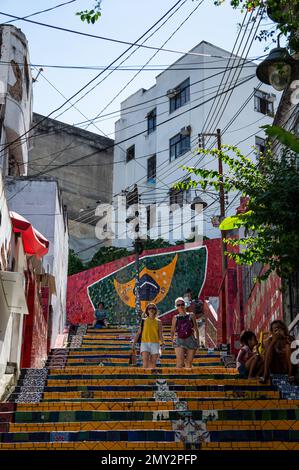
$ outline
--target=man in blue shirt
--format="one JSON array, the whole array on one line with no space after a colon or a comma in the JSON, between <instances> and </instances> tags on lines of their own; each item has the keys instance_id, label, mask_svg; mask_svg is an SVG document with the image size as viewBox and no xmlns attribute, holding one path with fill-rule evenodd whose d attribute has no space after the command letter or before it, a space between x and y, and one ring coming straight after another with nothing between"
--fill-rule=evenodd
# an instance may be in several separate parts
<instances>
[{"instance_id":1,"label":"man in blue shirt","mask_svg":"<svg viewBox=\"0 0 299 470\"><path fill-rule=\"evenodd\" d=\"M105 321L107 316L107 312L105 311L104 304L101 302L99 302L98 307L94 312L95 318L93 325L94 328L102 328L106 326L106 325Z\"/></svg>"}]
</instances>

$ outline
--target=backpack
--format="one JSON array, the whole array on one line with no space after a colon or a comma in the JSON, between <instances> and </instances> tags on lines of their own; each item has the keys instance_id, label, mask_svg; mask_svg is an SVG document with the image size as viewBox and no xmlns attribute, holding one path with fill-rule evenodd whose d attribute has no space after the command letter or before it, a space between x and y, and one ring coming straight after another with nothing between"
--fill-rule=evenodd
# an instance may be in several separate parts
<instances>
[{"instance_id":1,"label":"backpack","mask_svg":"<svg viewBox=\"0 0 299 470\"><path fill-rule=\"evenodd\" d=\"M178 315L176 317L176 330L178 337L178 338L185 339L189 337L193 334L193 322L188 313L187 315L183 317Z\"/></svg>"}]
</instances>

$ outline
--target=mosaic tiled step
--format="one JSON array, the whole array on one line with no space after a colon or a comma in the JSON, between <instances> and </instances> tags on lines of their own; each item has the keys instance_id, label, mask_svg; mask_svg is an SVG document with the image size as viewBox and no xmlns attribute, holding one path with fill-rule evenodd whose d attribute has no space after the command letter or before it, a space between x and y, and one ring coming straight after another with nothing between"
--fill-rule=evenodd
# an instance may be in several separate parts
<instances>
[{"instance_id":1,"label":"mosaic tiled step","mask_svg":"<svg viewBox=\"0 0 299 470\"><path fill-rule=\"evenodd\" d=\"M89 360L86 362L74 362L54 365L54 368L67 370L70 367L79 367L84 365L84 369L93 367L98 366L102 367L104 366L116 368L126 367L129 363L129 358L126 359L122 358L118 359L112 358L106 358L98 360ZM205 366L216 368L214 367L219 367L219 362L203 362L199 359L194 361L194 367L207 367ZM156 367L157 369L175 367L175 362L170 360L166 362L164 361L158 361ZM46 363L45 367L53 369L52 363ZM87 374L89 370L87 369Z\"/></svg>"},{"instance_id":2,"label":"mosaic tiled step","mask_svg":"<svg viewBox=\"0 0 299 470\"><path fill-rule=\"evenodd\" d=\"M199 449L211 444L213 450L237 443L236 449L251 445L264 448L273 449L287 440L297 446L298 439L299 401L279 398L281 391L269 384L260 385L257 380L245 380L240 378L234 367L225 367L232 364L231 359L225 361L219 351L199 349L192 369L176 369L174 350L169 340L169 326L164 328L166 344L159 367L152 371L128 365L134 328L110 328L94 330L83 325L71 329L69 348L58 352L51 351L47 363L47 377L38 403L7 403L11 408L2 413L0 404L0 431L5 442L0 443L0 449L90 449L95 448L103 450L146 449L158 450ZM25 376L22 371L18 385L10 398L16 401L24 385ZM35 393L34 385L27 384L27 393ZM284 392L288 384L284 381ZM95 439L106 439L97 443Z\"/></svg>"},{"instance_id":3,"label":"mosaic tiled step","mask_svg":"<svg viewBox=\"0 0 299 470\"><path fill-rule=\"evenodd\" d=\"M224 392L229 391L233 392L256 391L260 393L271 391L274 389L269 385L254 385L248 386L239 384L235 385L217 385L219 384L211 385L207 384L201 385L195 385L185 384L185 385L173 383L168 383L169 389L179 392L196 392L207 391ZM157 389L156 383L154 383L143 385L123 385L103 386L99 386L101 391L95 392L94 397L100 396L101 393L104 396L114 396L127 394L128 398L134 392L136 396L140 396L140 393L145 394L142 392L151 393ZM47 397L57 397L59 392L44 392L43 399L47 399ZM81 392L69 392L69 394L80 395ZM63 398L63 392L59 397Z\"/></svg>"},{"instance_id":4,"label":"mosaic tiled step","mask_svg":"<svg viewBox=\"0 0 299 470\"><path fill-rule=\"evenodd\" d=\"M255 441L257 442L205 442L201 444L200 449L202 451L265 451L299 451L299 442L283 442L279 441L271 442L261 442Z\"/></svg>"},{"instance_id":5,"label":"mosaic tiled step","mask_svg":"<svg viewBox=\"0 0 299 470\"><path fill-rule=\"evenodd\" d=\"M120 431L116 430L106 431L89 431L67 432L63 440L70 442L91 441L114 441L137 442L141 441L152 442L175 442L175 432L166 430L167 431L156 429L158 430L126 430ZM39 432L13 433L1 433L0 438L0 443L31 442L54 442L60 439L57 431L49 432L45 432L41 431Z\"/></svg>"},{"instance_id":6,"label":"mosaic tiled step","mask_svg":"<svg viewBox=\"0 0 299 470\"><path fill-rule=\"evenodd\" d=\"M168 419L172 421L180 420L184 415L192 418L192 419L214 423L221 421L229 421L243 423L243 421L288 421L291 423L299 419L299 410L296 404L291 405L285 404L284 408L278 409L267 407L256 406L255 408L246 408L242 407L243 402L235 402L236 408L232 409L224 407L223 404L213 401L214 408L211 408L211 401L203 403L203 406L199 409L191 411L170 410L122 411L118 411L104 410L99 407L99 403L94 402L78 403L70 403L62 402L52 403L44 402L37 404L18 404L15 412L10 414L6 412L2 417L4 422L26 423L33 422L56 422L115 421L156 421Z\"/></svg>"},{"instance_id":7,"label":"mosaic tiled step","mask_svg":"<svg viewBox=\"0 0 299 470\"><path fill-rule=\"evenodd\" d=\"M279 399L279 392L273 391L266 392L252 391L242 391L235 392L231 391L223 392L210 391L202 392L180 392L176 391L177 398L186 401L192 401L196 399L205 400L210 400L211 398L219 400L226 398L228 399L232 398L241 400L246 399L256 399L265 400L274 398ZM51 397L47 394L43 394L43 401L60 401L64 396L64 401L77 401L88 400L92 397L94 401L124 401L128 402L141 401L152 401L156 399L143 391L142 396L135 394L135 396L130 396L127 391L117 396L104 391L105 396L97 396L97 392L89 392L84 394L84 392L79 393L77 397L73 395L73 392L64 392L56 397Z\"/></svg>"},{"instance_id":8,"label":"mosaic tiled step","mask_svg":"<svg viewBox=\"0 0 299 470\"><path fill-rule=\"evenodd\" d=\"M243 430L253 429L258 430L290 430L299 431L299 421L291 420L276 420L244 421L220 421L215 422L211 422L207 423L207 427L209 431L215 431Z\"/></svg>"},{"instance_id":9,"label":"mosaic tiled step","mask_svg":"<svg viewBox=\"0 0 299 470\"><path fill-rule=\"evenodd\" d=\"M79 351L70 350L68 354L68 359L87 358L95 358L105 356L112 357L110 356L119 357L126 357L130 354L131 348L125 350L119 350L104 352L100 350L99 351L85 352L80 349ZM204 353L197 353L194 358L206 358L219 359L219 356L215 355L211 355ZM165 352L164 350L162 358L168 359L170 358L174 359L175 357L174 352Z\"/></svg>"},{"instance_id":10,"label":"mosaic tiled step","mask_svg":"<svg viewBox=\"0 0 299 470\"><path fill-rule=\"evenodd\" d=\"M107 422L101 421L74 422L42 423L9 423L8 432L17 432L62 431L81 431L100 430L104 430L143 429L155 429L172 431L172 425L170 421L143 421L111 421Z\"/></svg>"},{"instance_id":11,"label":"mosaic tiled step","mask_svg":"<svg viewBox=\"0 0 299 470\"><path fill-rule=\"evenodd\" d=\"M84 442L64 442L64 435L57 435L57 442L52 442L12 443L5 444L0 443L0 450L56 450L83 450L87 451L94 450L103 450L114 451L125 450L129 451L136 450L160 451L169 450L184 450L185 446L183 442L127 442L129 441L121 442L117 442L113 441L109 442L100 442L96 441Z\"/></svg>"},{"instance_id":12,"label":"mosaic tiled step","mask_svg":"<svg viewBox=\"0 0 299 470\"><path fill-rule=\"evenodd\" d=\"M233 376L238 377L239 375L235 369L228 369L220 366L212 367L207 366L201 367L194 367L191 369L184 368L180 369L173 367L164 367L157 373L156 369L152 370L136 367L128 367L130 366L109 368L109 372L106 368L96 367L91 371L88 368L88 372L84 366L74 368L70 367L66 370L69 375L90 375L93 371L96 375L100 375L104 378L107 375L113 374L115 376L126 376L130 377L136 375L152 376L159 375L171 376L175 375L184 376L199 376L208 374L211 375ZM60 370L50 369L50 374L63 376L67 372Z\"/></svg>"}]
</instances>

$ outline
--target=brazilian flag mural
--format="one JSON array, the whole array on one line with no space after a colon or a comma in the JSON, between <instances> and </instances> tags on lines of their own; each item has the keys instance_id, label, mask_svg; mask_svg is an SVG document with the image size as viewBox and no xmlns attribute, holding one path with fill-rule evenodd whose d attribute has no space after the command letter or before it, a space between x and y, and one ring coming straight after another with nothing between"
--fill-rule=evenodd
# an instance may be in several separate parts
<instances>
[{"instance_id":1,"label":"brazilian flag mural","mask_svg":"<svg viewBox=\"0 0 299 470\"><path fill-rule=\"evenodd\" d=\"M174 299L183 295L188 287L196 297L200 293L205 280L207 263L207 248L203 246L196 248L145 256L140 258L139 264L140 292L141 309L145 309L147 303L152 302L157 304L160 316L174 310ZM97 281L88 287L88 296L94 308L102 301L108 314L108 323L113 323L130 325L136 323L135 308L135 264L133 262L119 270Z\"/></svg>"}]
</instances>

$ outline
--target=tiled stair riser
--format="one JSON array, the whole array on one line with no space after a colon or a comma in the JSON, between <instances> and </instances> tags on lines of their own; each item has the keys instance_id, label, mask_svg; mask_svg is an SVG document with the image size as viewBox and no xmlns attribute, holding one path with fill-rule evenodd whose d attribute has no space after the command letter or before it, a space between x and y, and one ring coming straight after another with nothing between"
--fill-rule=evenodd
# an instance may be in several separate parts
<instances>
[{"instance_id":1,"label":"tiled stair riser","mask_svg":"<svg viewBox=\"0 0 299 470\"><path fill-rule=\"evenodd\" d=\"M52 350L46 365L47 377L44 383L39 376L28 378L24 372L11 398L16 401L23 394L24 403L8 403L15 408L5 413L6 420L2 419L0 407L0 448L88 449L187 449L205 449L247 448L276 449L286 440L294 446L299 442L297 422L299 417L299 402L295 400L294 389L281 382L277 391L277 384L262 386L257 382L240 379L235 370L235 364L230 356L224 357L217 351L198 351L193 370L175 369L175 357L173 348L168 340L158 368L154 371L147 371L139 367L129 367L127 361L131 348L132 328L97 330L87 329L85 324L72 329L68 350ZM285 401L277 398L285 392L290 393ZM169 335L169 327L165 327L165 336ZM34 402L30 405L31 393Z\"/></svg>"}]
</instances>

